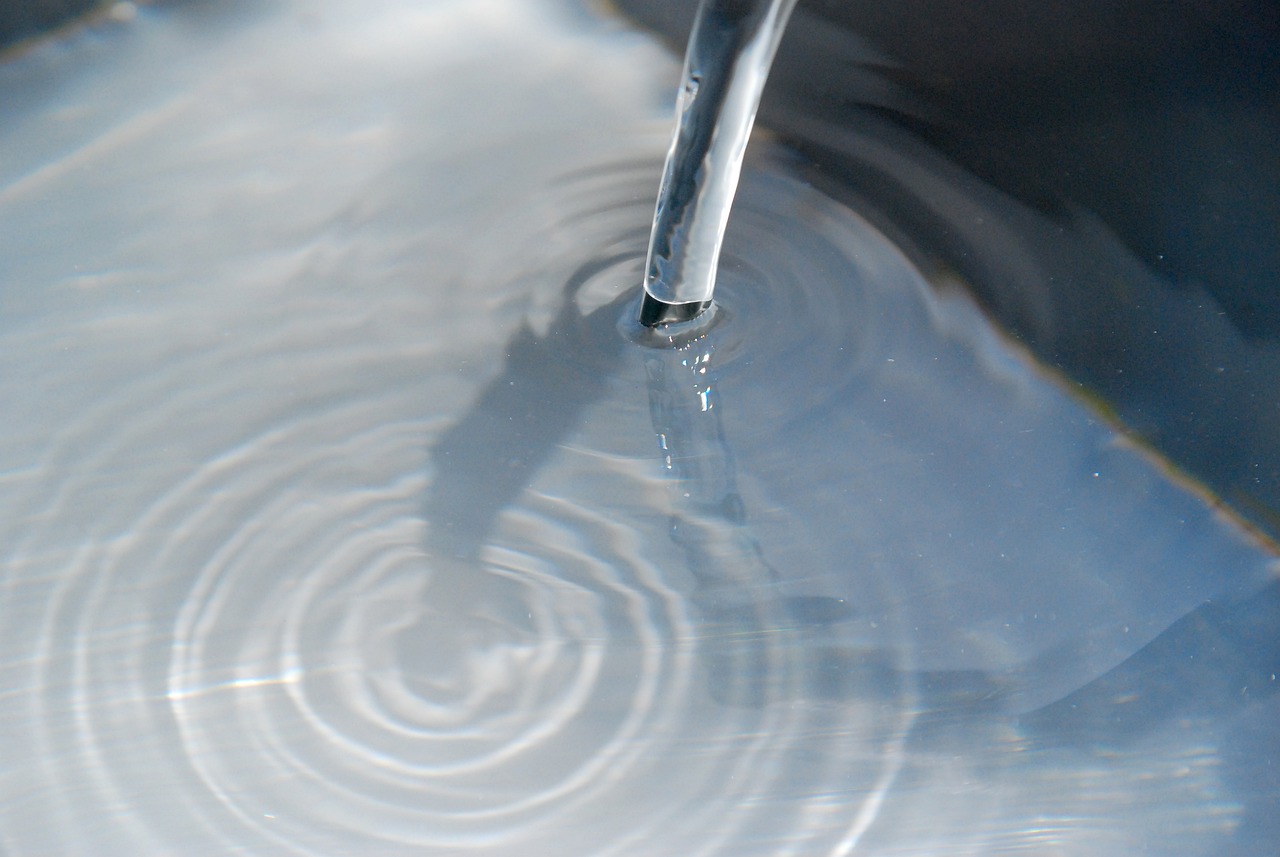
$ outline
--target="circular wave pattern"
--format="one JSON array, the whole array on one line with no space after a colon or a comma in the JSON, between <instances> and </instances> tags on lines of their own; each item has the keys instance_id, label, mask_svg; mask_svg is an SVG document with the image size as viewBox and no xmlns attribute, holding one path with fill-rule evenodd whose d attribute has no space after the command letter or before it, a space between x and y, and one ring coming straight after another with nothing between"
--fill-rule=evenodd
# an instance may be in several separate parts
<instances>
[{"instance_id":1,"label":"circular wave pattern","mask_svg":"<svg viewBox=\"0 0 1280 857\"><path fill-rule=\"evenodd\" d=\"M643 355L617 333L616 320L643 252L643 216L655 163L611 166L555 185L541 203L546 226L525 224L527 267L493 292L499 304L527 307L534 327L576 317L590 355L612 354L598 397L495 517L476 553L449 554L422 515L439 474L423 459L484 393L467 362L501 349L502 335L458 306L446 318L410 289L382 295L376 313L309 261L277 302L257 307L248 326L240 310L174 300L145 320L174 331L153 353L106 368L71 420L47 440L7 564L25 571L5 611L8 628L31 639L24 717L43 791L61 796L5 835L12 853L224 853L239 848L261 853L776 853L781 846L846 851L891 777L906 724L905 703L824 701L807 690L803 630L709 621L665 532L670 487L661 477L643 390ZM714 692L725 645L749 648L766 667L773 702L757 706L728 704ZM725 299L728 333L756 318L751 279L776 276L743 264ZM580 353L551 358L569 380L603 370ZM124 323L96 347L123 343L135 335Z\"/></svg>"},{"instance_id":2,"label":"circular wave pattern","mask_svg":"<svg viewBox=\"0 0 1280 857\"><path fill-rule=\"evenodd\" d=\"M1011 830L1007 806L1060 807L1059 784L1001 727L946 720L950 697L923 703L914 627L899 613L899 580L874 562L846 571L825 543L869 543L899 524L830 512L821 526L777 497L822 505L823 469L858 466L816 448L796 456L798 425L841 440L830 419L855 417L868 380L927 312L891 246L764 160L746 177L710 330L678 349L654 350L630 341L655 163L636 160L552 181L526 219L515 213L473 236L477 247L507 246L475 275L485 301L434 302L408 274L352 291L350 270L402 252L403 234L370 244L385 223L275 264L268 295L246 274L236 301L196 286L103 319L10 332L5 350L42 355L4 391L41 390L60 427L29 444L43 451L29 466L4 470L8 580L0 610L6 645L25 653L7 667L19 737L8 746L12 769L30 772L29 799L0 835L7 854L261 854L850 854L916 830L928 849L966 830L978 849L1002 836L1020 847L1036 831ZM1166 802L1184 801L1200 842L1222 834L1232 817L1205 823L1203 795L1216 787L1211 759L1197 759ZM707 482L663 471L653 400L693 431L662 439L706 466ZM953 798L931 827L912 817L930 789L889 790L898 779L941 784ZM971 801L963 783L977 768L1011 796L999 805ZM949 728L988 743L970 760L950 753ZM867 618L848 616L832 579L855 585ZM1151 806L1134 806L1139 832L1160 828ZM650 371L657 353L671 358L662 382ZM999 690L998 683L959 687L955 696ZM923 728L920 713L933 703L945 714ZM1112 775L1093 766L1076 772L1091 783ZM15 406L14 424L48 425ZM1089 835L1064 824L1054 843Z\"/></svg>"},{"instance_id":3,"label":"circular wave pattern","mask_svg":"<svg viewBox=\"0 0 1280 857\"><path fill-rule=\"evenodd\" d=\"M202 27L145 16L117 68L95 47L96 90L82 74L43 115L0 200L13 232L0 340L0 552L0 640L8 728L0 736L0 853L83 855L749 855L1022 851L1128 855L1154 841L1167 853L1203 853L1240 816L1222 801L1214 740L1177 757L1199 734L1102 760L1071 748L1032 753L1011 720L982 716L1011 689L1058 698L1114 664L1104 637L1085 634L1099 661L1062 657L1021 614L1040 603L1081 633L1153 622L1151 610L1111 610L1155 592L1188 592L1219 553L1155 553L1156 585L1121 592L1093 570L1134 562L1126 537L1172 518L1147 477L1119 491L1119 455L1075 456L1115 440L1108 432L1057 433L1080 414L1061 409L958 302L938 301L888 242L765 156L748 166L726 243L714 326L676 348L640 348L632 323L669 111L657 118L656 68L676 69L649 41L540 4L388 0ZM1053 657L1020 687L1016 668L1035 650ZM1058 521L1059 499L1095 515Z\"/></svg>"}]
</instances>

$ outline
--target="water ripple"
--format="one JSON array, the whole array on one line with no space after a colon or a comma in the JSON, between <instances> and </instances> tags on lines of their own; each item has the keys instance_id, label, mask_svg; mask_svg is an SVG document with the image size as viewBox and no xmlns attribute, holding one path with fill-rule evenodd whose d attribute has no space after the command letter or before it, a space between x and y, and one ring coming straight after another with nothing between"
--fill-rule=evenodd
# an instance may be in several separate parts
<instances>
[{"instance_id":1,"label":"water ripple","mask_svg":"<svg viewBox=\"0 0 1280 857\"><path fill-rule=\"evenodd\" d=\"M493 294L526 295L529 325L572 321L583 349L549 356L556 385L603 379L537 466L524 469L467 550L437 535L452 519L421 514L451 477L446 461L422 465L423 449L440 449L480 392L453 373L450 338L371 337L378 319L327 286L310 302L262 306L248 328L238 310L166 304L103 329L105 342L122 342L155 324L173 332L169 341L145 340L151 370L134 373L127 357L84 382L77 415L49 434L24 503L26 524L11 545L7 613L32 639L30 660L9 667L21 692L43 781L61 797L63 826L11 834L67 854L91 851L216 853L252 843L258 853L330 853L334 847L377 853L744 853L742 842L759 839L759 853L841 832L840 810L816 811L808 802L825 777L862 770L859 789L879 792L906 729L898 705L733 705L716 696L727 651L763 656L770 693L804 696L802 635L738 617L708 626L708 604L690 597L690 573L665 532L672 487L659 466L645 394L644 355L617 333L617 318L639 278L644 201L657 162L621 164L552 184L528 233L524 266ZM428 319L424 301L404 293L398 309L437 331L451 320ZM129 816L104 834L91 821L125 807ZM827 742L834 752L822 761L791 752ZM573 253L550 237L573 231ZM859 742L834 742L853 729Z\"/></svg>"},{"instance_id":2,"label":"water ripple","mask_svg":"<svg viewBox=\"0 0 1280 857\"><path fill-rule=\"evenodd\" d=\"M6 854L786 854L927 853L946 841L1119 855L1151 831L1196 846L1230 828L1236 817L1197 730L1129 752L1120 777L1086 750L1034 747L1011 716L1062 699L1125 659L1221 587L1249 588L1264 568L1255 555L1068 397L1012 356L966 300L935 295L895 249L861 220L797 181L775 148L752 156L726 245L715 325L671 349L642 347L631 325L668 118L654 113L656 47L617 33L545 34L574 61L500 26L481 47L454 45L443 70L429 50L387 78L373 50L345 60L374 63L355 75L307 78L337 56L338 25L308 42L294 21L268 18L234 65L213 64L212 94L234 91L247 112L228 116L221 97L173 101L108 150L77 147L98 196L58 206L66 171L39 173L50 192L3 200L19 223L104 222L147 241L96 240L17 256L12 321L0 334L7 433L0 439L1 649L8 729L0 750ZM291 40L292 119L361 106L291 137L278 109L253 97L279 70L274 45ZM242 174L236 164L288 162L291 142L304 151L306 206ZM581 66L603 69L604 104L561 96L560 82ZM154 212L187 212L191 187L237 189L208 199L219 214L175 225ZM361 25L401 46L400 3L390 0ZM440 4L451 26L494 27L490 5ZM499 47L532 74L491 93ZM1152 776L1176 824L1142 801ZM422 108L423 79L448 79L450 90ZM1091 793L1109 781L1118 816ZM440 134L439 111L458 121L457 138ZM187 158L213 139L219 158Z\"/></svg>"}]
</instances>

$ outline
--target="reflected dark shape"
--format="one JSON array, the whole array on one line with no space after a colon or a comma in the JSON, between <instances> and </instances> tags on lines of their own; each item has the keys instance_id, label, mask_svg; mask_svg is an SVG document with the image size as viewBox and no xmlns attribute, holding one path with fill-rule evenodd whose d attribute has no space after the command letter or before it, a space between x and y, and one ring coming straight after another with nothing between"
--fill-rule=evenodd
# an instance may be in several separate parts
<instances>
[{"instance_id":1,"label":"reflected dark shape","mask_svg":"<svg viewBox=\"0 0 1280 857\"><path fill-rule=\"evenodd\" d=\"M1280 165L1274 142L1280 134L1280 6L1266 0L1211 2L1138 0L956 3L922 0L895 4L801 0L778 54L758 117L807 159L806 172L815 185L868 217L902 246L935 282L963 282L1003 327L1051 366L1100 395L1130 429L1201 481L1272 538L1280 538L1280 411ZM680 0L618 0L625 13L682 46L693 5Z\"/></svg>"},{"instance_id":2,"label":"reflected dark shape","mask_svg":"<svg viewBox=\"0 0 1280 857\"><path fill-rule=\"evenodd\" d=\"M583 317L573 300L578 291L592 276L621 260L612 258L586 263L565 284L558 313L543 337L524 324L506 347L503 367L463 417L440 437L429 453L434 473L423 513L431 528L431 544L446 556L471 559L477 556L501 511L509 505L573 428L580 424L582 411L601 395L626 342L615 330L621 305L631 297L627 294Z\"/></svg>"},{"instance_id":3,"label":"reflected dark shape","mask_svg":"<svg viewBox=\"0 0 1280 857\"><path fill-rule=\"evenodd\" d=\"M110 5L102 0L10 0L0 3L0 49L23 39L32 37L72 20L95 9Z\"/></svg>"},{"instance_id":4,"label":"reflected dark shape","mask_svg":"<svg viewBox=\"0 0 1280 857\"><path fill-rule=\"evenodd\" d=\"M1176 719L1212 719L1218 722L1275 696L1280 685L1280 581L1246 598L1211 600L1184 617L1120 665L1061 700L1020 718L1020 726L1038 743L1051 746L1121 746L1141 739Z\"/></svg>"}]
</instances>

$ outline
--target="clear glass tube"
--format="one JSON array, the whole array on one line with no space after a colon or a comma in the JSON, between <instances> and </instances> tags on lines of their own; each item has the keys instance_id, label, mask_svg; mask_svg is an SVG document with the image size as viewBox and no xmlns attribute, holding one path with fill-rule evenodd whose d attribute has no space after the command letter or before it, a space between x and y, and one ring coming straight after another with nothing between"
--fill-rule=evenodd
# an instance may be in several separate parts
<instances>
[{"instance_id":1,"label":"clear glass tube","mask_svg":"<svg viewBox=\"0 0 1280 857\"><path fill-rule=\"evenodd\" d=\"M768 71L796 0L702 0L690 35L677 107L677 123L660 186L647 259L641 321L649 325L692 318L711 302L720 251L746 148Z\"/></svg>"}]
</instances>

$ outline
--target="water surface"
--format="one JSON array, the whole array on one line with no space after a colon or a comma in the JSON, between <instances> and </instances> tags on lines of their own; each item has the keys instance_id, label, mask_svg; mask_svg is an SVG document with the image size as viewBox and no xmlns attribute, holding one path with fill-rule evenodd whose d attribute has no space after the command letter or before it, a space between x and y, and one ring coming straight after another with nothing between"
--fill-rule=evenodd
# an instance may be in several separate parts
<instances>
[{"instance_id":1,"label":"water surface","mask_svg":"<svg viewBox=\"0 0 1280 857\"><path fill-rule=\"evenodd\" d=\"M0 136L3 322L0 326L0 544L4 544L0 636L8 724L0 741L3 851L19 854L988 854L1246 854L1270 794L1256 775L1274 740L1274 560L993 330L965 293L931 287L898 248L853 212L810 187L787 151L758 139L744 173L709 331L667 348L645 346L632 321L678 66L650 39L568 3L332 2L227 10L168 7L45 45L0 68L0 91L18 110Z\"/></svg>"}]
</instances>

